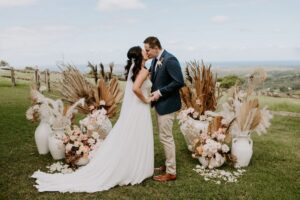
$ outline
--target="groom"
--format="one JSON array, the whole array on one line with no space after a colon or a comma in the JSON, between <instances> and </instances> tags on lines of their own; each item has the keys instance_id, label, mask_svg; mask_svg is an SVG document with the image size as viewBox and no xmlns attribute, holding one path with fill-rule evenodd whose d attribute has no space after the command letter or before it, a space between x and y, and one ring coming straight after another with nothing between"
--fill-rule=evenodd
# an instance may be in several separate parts
<instances>
[{"instance_id":1,"label":"groom","mask_svg":"<svg viewBox=\"0 0 300 200\"><path fill-rule=\"evenodd\" d=\"M184 85L184 81L181 68L177 58L162 48L160 41L155 37L151 36L146 38L144 42L144 47L146 51L149 58L153 59L149 70L151 75L152 87L152 96L154 101L152 101L151 106L155 108L158 124L160 142L163 143L166 160L165 165L154 169L158 171L165 172L164 174L158 176L154 176L154 180L162 182L172 180L176 180L176 164L175 145L173 136L172 131L176 111L181 110L181 100L179 90Z\"/></svg>"}]
</instances>

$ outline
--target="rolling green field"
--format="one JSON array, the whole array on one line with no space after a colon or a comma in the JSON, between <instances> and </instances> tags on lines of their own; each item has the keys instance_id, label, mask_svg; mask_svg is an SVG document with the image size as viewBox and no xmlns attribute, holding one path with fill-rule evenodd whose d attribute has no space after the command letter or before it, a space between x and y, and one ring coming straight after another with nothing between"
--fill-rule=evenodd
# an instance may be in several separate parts
<instances>
[{"instance_id":1,"label":"rolling green field","mask_svg":"<svg viewBox=\"0 0 300 200\"><path fill-rule=\"evenodd\" d=\"M39 169L46 171L45 166L54 162L50 155L43 156L38 154L34 140L34 131L37 125L26 120L25 113L30 104L29 95L29 85L19 82L18 87L12 88L9 81L0 78L0 155L1 159L0 168L0 199L104 199L265 199L300 199L300 119L296 118L275 116L269 129L268 134L261 136L253 135L254 147L254 153L250 164L245 174L239 178L237 183L229 183L218 185L211 182L207 182L200 176L192 170L199 162L192 158L186 147L184 139L179 129L178 123L176 121L173 131L176 142L177 163L178 173L178 178L175 182L160 183L156 182L151 179L145 180L141 185L131 186L117 187L108 191L89 194L85 193L38 193L34 186L34 179L29 178L33 172ZM261 100L263 105L269 105L270 109L296 112L300 112L300 105L299 101L280 99L278 101L274 99L265 98ZM158 140L156 123L154 120L155 154L155 160L156 166L162 165L164 161L163 149ZM230 170L230 166L224 166L221 168ZM112 120L115 122L117 117Z\"/></svg>"}]
</instances>

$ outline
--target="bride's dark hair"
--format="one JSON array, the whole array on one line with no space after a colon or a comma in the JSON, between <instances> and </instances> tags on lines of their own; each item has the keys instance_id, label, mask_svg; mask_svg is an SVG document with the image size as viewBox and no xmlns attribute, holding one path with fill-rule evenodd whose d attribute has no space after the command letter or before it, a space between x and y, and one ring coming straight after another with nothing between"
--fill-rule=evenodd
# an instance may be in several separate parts
<instances>
[{"instance_id":1,"label":"bride's dark hair","mask_svg":"<svg viewBox=\"0 0 300 200\"><path fill-rule=\"evenodd\" d=\"M143 61L142 48L139 46L134 46L128 50L127 55L128 60L127 61L127 65L125 67L126 72L125 73L126 81L127 79L131 65L134 63L134 65L132 71L133 73L131 77L130 77L133 82L135 81L137 75L141 69L142 61Z\"/></svg>"}]
</instances>

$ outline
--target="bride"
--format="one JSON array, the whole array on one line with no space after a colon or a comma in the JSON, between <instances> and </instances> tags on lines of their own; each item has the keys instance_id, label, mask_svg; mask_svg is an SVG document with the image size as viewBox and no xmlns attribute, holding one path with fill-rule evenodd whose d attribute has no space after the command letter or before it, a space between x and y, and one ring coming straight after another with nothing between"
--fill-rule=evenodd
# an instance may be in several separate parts
<instances>
[{"instance_id":1,"label":"bride","mask_svg":"<svg viewBox=\"0 0 300 200\"><path fill-rule=\"evenodd\" d=\"M107 190L115 186L140 184L145 179L152 176L154 172L154 155L153 132L150 108L150 102L154 99L150 98L150 93L152 84L148 77L148 71L145 67L145 62L148 58L145 51L138 46L130 48L127 54L128 59L126 67L127 84L126 85L124 98L119 118L111 131L103 143L98 149L90 163L74 172L69 174L64 174L58 173L54 174L50 174L39 171L37 171L31 176L37 180L35 186L39 192L49 191L70 192L94 192Z\"/></svg>"}]
</instances>

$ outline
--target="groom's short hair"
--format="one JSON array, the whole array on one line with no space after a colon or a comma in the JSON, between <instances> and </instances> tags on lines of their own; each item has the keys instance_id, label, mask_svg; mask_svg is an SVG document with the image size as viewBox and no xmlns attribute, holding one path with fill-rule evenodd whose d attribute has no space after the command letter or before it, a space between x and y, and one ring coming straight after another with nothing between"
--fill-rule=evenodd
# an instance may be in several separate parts
<instances>
[{"instance_id":1,"label":"groom's short hair","mask_svg":"<svg viewBox=\"0 0 300 200\"><path fill-rule=\"evenodd\" d=\"M151 36L147 37L144 41L144 44L150 44L148 45L152 48L158 47L159 49L163 49L162 48L161 44L158 38L153 36Z\"/></svg>"}]
</instances>

